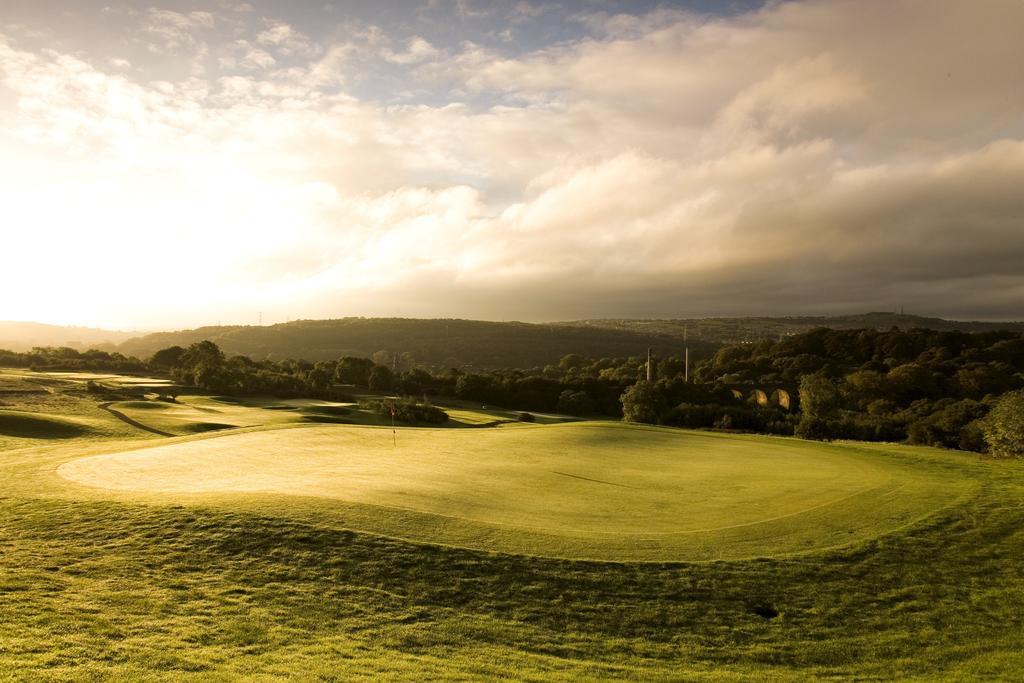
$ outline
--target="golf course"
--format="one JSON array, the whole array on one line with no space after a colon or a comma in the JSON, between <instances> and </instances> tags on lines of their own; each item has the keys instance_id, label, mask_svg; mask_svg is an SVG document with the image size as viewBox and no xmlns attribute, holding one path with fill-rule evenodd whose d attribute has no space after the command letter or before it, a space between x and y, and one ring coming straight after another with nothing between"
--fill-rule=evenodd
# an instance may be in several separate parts
<instances>
[{"instance_id":1,"label":"golf course","mask_svg":"<svg viewBox=\"0 0 1024 683\"><path fill-rule=\"evenodd\" d=\"M401 440L389 429L327 425L252 431L74 459L56 468L61 477L94 489L135 494L157 500L267 509L405 539L484 550L579 559L685 561L787 555L868 540L921 519L970 491L976 484L922 458L820 443L699 433L622 424L587 422L484 430L423 429L402 431Z\"/></svg>"},{"instance_id":2,"label":"golf course","mask_svg":"<svg viewBox=\"0 0 1024 683\"><path fill-rule=\"evenodd\" d=\"M705 432L602 421L508 422L492 410L459 406L444 427L394 427L352 403L194 396L159 402L143 392L161 387L134 378L12 371L0 374L0 516L0 668L15 678L54 680L111 677L144 680L272 679L281 676L312 680L482 678L514 674L519 679L803 679L810 676L922 679L1006 679L1024 664L1018 648L1024 611L1024 470L1020 463L931 448ZM134 395L130 400L88 396L86 382Z\"/></svg>"}]
</instances>

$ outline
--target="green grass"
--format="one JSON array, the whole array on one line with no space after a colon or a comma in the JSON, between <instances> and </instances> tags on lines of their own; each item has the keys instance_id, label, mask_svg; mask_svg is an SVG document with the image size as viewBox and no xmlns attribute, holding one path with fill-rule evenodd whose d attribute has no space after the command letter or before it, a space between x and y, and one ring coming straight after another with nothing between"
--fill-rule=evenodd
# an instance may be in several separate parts
<instances>
[{"instance_id":1,"label":"green grass","mask_svg":"<svg viewBox=\"0 0 1024 683\"><path fill-rule=\"evenodd\" d=\"M148 427L173 435L188 435L217 429L313 423L390 426L391 420L372 411L361 409L355 404L306 399L294 399L215 397L186 395L179 396L176 403L132 400L112 403L111 408ZM463 409L454 411L448 426L456 427L493 425L508 418L489 411ZM367 396L380 399L378 395Z\"/></svg>"},{"instance_id":2,"label":"green grass","mask_svg":"<svg viewBox=\"0 0 1024 683\"><path fill-rule=\"evenodd\" d=\"M786 440L581 425L454 430L398 430L399 441L432 438L432 461L463 457L469 482L490 465L460 455L457 445L507 439L492 450L514 460L535 436L560 445L543 457L585 466L585 451L574 455L564 444L613 451L627 441L717 439L718 459L748 458L742 468L720 463L750 480L774 479L779 494L723 516L758 515L757 505L786 507L799 501L785 496L786 482L808 460L832 473L813 482L810 493L841 489L852 471L905 483L891 496L912 515L901 524L871 517L872 534L829 548L789 554L780 544L767 558L690 562L596 562L473 550L355 531L358 505L329 496L111 492L85 487L58 476L56 467L79 458L153 447L190 448L243 438L326 438L329 433L390 436L390 430L329 426L275 426L170 439L155 437L124 424L83 396L26 394L22 399L4 393L5 409L85 419L95 428L88 435L57 440L13 437L0 451L0 678L19 680L395 680L511 678L530 680L805 680L812 677L918 680L1014 680L1024 666L1024 463L984 460L963 453L848 443L830 448ZM665 477L665 483L621 463L609 468L620 483L670 488L672 477L709 477L692 471ZM510 504L527 495L550 502L518 513L559 518L572 510L550 509L552 490L518 487L504 496ZM615 522L624 533L634 524L666 522L657 504L640 507ZM848 526L885 505L875 501L841 523ZM710 489L683 505L716 505ZM450 468L433 482L457 491ZM528 462L502 468L528 477ZM594 505L612 505L613 499L593 498ZM694 469L701 458L681 455Z\"/></svg>"},{"instance_id":3,"label":"green grass","mask_svg":"<svg viewBox=\"0 0 1024 683\"><path fill-rule=\"evenodd\" d=\"M59 467L60 476L93 488L143 495L147 500L210 505L267 512L420 541L524 554L607 560L688 561L782 555L856 543L910 524L970 492L978 483L968 467L937 451L892 447L879 453L849 445L831 445L795 440L688 432L611 423L592 422L509 429L469 430L431 429L401 431L400 439L387 429L330 426L254 431L76 459Z\"/></svg>"}]
</instances>

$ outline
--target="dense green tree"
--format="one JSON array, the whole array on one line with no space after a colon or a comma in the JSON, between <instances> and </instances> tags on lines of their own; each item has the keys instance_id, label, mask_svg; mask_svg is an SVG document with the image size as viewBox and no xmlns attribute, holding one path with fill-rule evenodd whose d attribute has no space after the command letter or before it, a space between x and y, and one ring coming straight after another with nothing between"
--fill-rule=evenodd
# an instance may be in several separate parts
<instances>
[{"instance_id":1,"label":"dense green tree","mask_svg":"<svg viewBox=\"0 0 1024 683\"><path fill-rule=\"evenodd\" d=\"M586 366L587 364L586 358L579 354L574 353L563 356L559 361L558 368L563 371L567 371L571 369L580 369Z\"/></svg>"},{"instance_id":2,"label":"dense green tree","mask_svg":"<svg viewBox=\"0 0 1024 683\"><path fill-rule=\"evenodd\" d=\"M224 354L217 345L209 340L205 340L191 344L181 356L178 366L179 376L185 381L205 390L212 391L223 391L228 389L230 383Z\"/></svg>"},{"instance_id":3,"label":"dense green tree","mask_svg":"<svg viewBox=\"0 0 1024 683\"><path fill-rule=\"evenodd\" d=\"M1015 391L1008 393L1001 397L982 424L982 430L990 451L994 455L1002 457L1024 457L1024 391Z\"/></svg>"},{"instance_id":4,"label":"dense green tree","mask_svg":"<svg viewBox=\"0 0 1024 683\"><path fill-rule=\"evenodd\" d=\"M314 364L312 368L306 373L306 378L311 390L322 395L330 389L333 384L336 370L335 364L330 361L321 361Z\"/></svg>"},{"instance_id":5,"label":"dense green tree","mask_svg":"<svg viewBox=\"0 0 1024 683\"><path fill-rule=\"evenodd\" d=\"M391 370L383 365L374 365L369 372L368 377L367 385L370 390L378 392L389 391L393 388L394 379Z\"/></svg>"},{"instance_id":6,"label":"dense green tree","mask_svg":"<svg viewBox=\"0 0 1024 683\"><path fill-rule=\"evenodd\" d=\"M492 386L492 382L490 378L483 375L473 373L470 373L459 376L455 384L455 393L460 398L484 401L489 400L489 394Z\"/></svg>"},{"instance_id":7,"label":"dense green tree","mask_svg":"<svg viewBox=\"0 0 1024 683\"><path fill-rule=\"evenodd\" d=\"M665 405L657 384L641 380L631 386L620 396L624 421L652 424L658 424Z\"/></svg>"},{"instance_id":8,"label":"dense green tree","mask_svg":"<svg viewBox=\"0 0 1024 683\"><path fill-rule=\"evenodd\" d=\"M347 356L340 359L337 364L335 377L338 382L342 384L349 384L364 387L368 386L370 369L375 365L371 359Z\"/></svg>"},{"instance_id":9,"label":"dense green tree","mask_svg":"<svg viewBox=\"0 0 1024 683\"><path fill-rule=\"evenodd\" d=\"M795 430L797 436L808 439L829 439L835 436L833 427L830 423L835 420L841 405L841 395L835 383L821 374L806 375L801 379L799 391L801 414L801 419Z\"/></svg>"},{"instance_id":10,"label":"dense green tree","mask_svg":"<svg viewBox=\"0 0 1024 683\"><path fill-rule=\"evenodd\" d=\"M557 411L564 414L580 416L592 415L595 411L595 406L594 402L588 394L584 391L565 389L559 396L557 406Z\"/></svg>"},{"instance_id":11,"label":"dense green tree","mask_svg":"<svg viewBox=\"0 0 1024 683\"><path fill-rule=\"evenodd\" d=\"M800 383L799 392L801 410L804 416L819 419L828 419L834 417L841 405L841 396L836 384L824 376L816 374L803 377Z\"/></svg>"},{"instance_id":12,"label":"dense green tree","mask_svg":"<svg viewBox=\"0 0 1024 683\"><path fill-rule=\"evenodd\" d=\"M182 346L171 346L160 350L153 354L149 361L151 365L161 368L169 369L178 366L186 351Z\"/></svg>"}]
</instances>

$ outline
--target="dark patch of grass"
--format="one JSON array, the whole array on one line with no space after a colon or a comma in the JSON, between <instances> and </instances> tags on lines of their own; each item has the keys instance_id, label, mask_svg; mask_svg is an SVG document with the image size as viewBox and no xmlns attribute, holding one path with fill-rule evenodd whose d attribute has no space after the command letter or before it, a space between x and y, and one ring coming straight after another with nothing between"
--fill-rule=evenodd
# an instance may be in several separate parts
<instances>
[{"instance_id":1,"label":"dark patch of grass","mask_svg":"<svg viewBox=\"0 0 1024 683\"><path fill-rule=\"evenodd\" d=\"M353 412L352 408L345 406L339 406L325 405L323 406L309 406L301 408L300 412L311 415L327 415L331 416L344 415L348 415Z\"/></svg>"},{"instance_id":2,"label":"dark patch of grass","mask_svg":"<svg viewBox=\"0 0 1024 683\"><path fill-rule=\"evenodd\" d=\"M25 438L44 439L67 439L85 435L91 431L87 427L62 420L19 412L0 411L0 435Z\"/></svg>"},{"instance_id":3,"label":"dark patch of grass","mask_svg":"<svg viewBox=\"0 0 1024 683\"><path fill-rule=\"evenodd\" d=\"M353 424L352 420L345 418L336 416L315 414L305 414L302 419L307 422L317 423L338 424Z\"/></svg>"},{"instance_id":4,"label":"dark patch of grass","mask_svg":"<svg viewBox=\"0 0 1024 683\"><path fill-rule=\"evenodd\" d=\"M766 603L759 603L751 606L751 612L758 616L768 620L776 618L781 614L778 609L771 605Z\"/></svg>"},{"instance_id":5,"label":"dark patch of grass","mask_svg":"<svg viewBox=\"0 0 1024 683\"><path fill-rule=\"evenodd\" d=\"M208 422L197 422L195 423L189 423L182 426L181 431L188 433L202 433L227 429L232 429L236 427L236 425Z\"/></svg>"},{"instance_id":6,"label":"dark patch of grass","mask_svg":"<svg viewBox=\"0 0 1024 683\"><path fill-rule=\"evenodd\" d=\"M115 407L137 410L168 410L166 403L154 401L127 401Z\"/></svg>"}]
</instances>

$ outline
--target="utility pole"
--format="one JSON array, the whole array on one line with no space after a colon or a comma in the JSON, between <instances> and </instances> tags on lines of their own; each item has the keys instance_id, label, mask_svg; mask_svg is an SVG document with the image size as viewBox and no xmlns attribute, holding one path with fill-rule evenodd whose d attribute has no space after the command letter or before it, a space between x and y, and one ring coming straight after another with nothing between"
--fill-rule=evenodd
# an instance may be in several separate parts
<instances>
[{"instance_id":1,"label":"utility pole","mask_svg":"<svg viewBox=\"0 0 1024 683\"><path fill-rule=\"evenodd\" d=\"M652 349L648 348L647 353L646 378L648 383L652 382L653 374L652 361L651 354L651 350Z\"/></svg>"},{"instance_id":2,"label":"utility pole","mask_svg":"<svg viewBox=\"0 0 1024 683\"><path fill-rule=\"evenodd\" d=\"M687 384L689 381L689 350L687 341L688 337L688 326L684 325L684 354L685 358L684 365L684 380Z\"/></svg>"},{"instance_id":3,"label":"utility pole","mask_svg":"<svg viewBox=\"0 0 1024 683\"><path fill-rule=\"evenodd\" d=\"M262 312L261 310L258 314L258 325L261 326L262 326L263 322L262 316Z\"/></svg>"}]
</instances>

